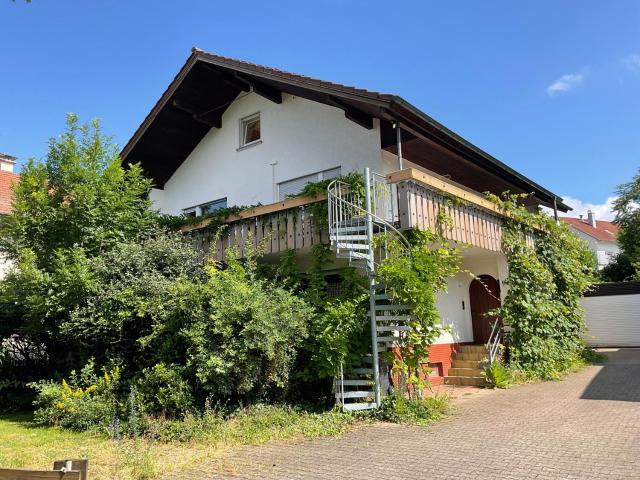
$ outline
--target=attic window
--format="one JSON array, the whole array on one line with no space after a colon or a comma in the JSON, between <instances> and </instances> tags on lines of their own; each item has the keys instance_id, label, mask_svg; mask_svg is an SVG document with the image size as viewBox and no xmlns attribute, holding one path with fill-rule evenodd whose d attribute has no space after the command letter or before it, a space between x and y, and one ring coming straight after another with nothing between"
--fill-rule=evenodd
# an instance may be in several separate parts
<instances>
[{"instance_id":1,"label":"attic window","mask_svg":"<svg viewBox=\"0 0 640 480\"><path fill-rule=\"evenodd\" d=\"M250 146L261 142L261 135L260 114L257 113L241 119L240 144L240 148Z\"/></svg>"}]
</instances>

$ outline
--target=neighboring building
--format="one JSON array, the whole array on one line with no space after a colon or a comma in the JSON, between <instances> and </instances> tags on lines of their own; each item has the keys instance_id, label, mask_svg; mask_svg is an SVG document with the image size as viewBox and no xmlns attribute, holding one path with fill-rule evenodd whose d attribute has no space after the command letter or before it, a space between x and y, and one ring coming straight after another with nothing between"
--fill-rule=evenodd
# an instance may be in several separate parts
<instances>
[{"instance_id":1,"label":"neighboring building","mask_svg":"<svg viewBox=\"0 0 640 480\"><path fill-rule=\"evenodd\" d=\"M12 185L19 177L19 175L13 172L16 158L6 154L0 153L0 215L5 215L11 212L12 204ZM3 278L11 264L9 261L0 257L0 278Z\"/></svg>"},{"instance_id":2,"label":"neighboring building","mask_svg":"<svg viewBox=\"0 0 640 480\"><path fill-rule=\"evenodd\" d=\"M566 222L577 235L585 241L596 256L598 268L600 270L610 263L613 258L621 251L617 241L618 227L611 222L602 220L597 220L593 212L589 209L586 220L581 215L579 218L561 217L562 221Z\"/></svg>"},{"instance_id":3,"label":"neighboring building","mask_svg":"<svg viewBox=\"0 0 640 480\"><path fill-rule=\"evenodd\" d=\"M364 223L363 203L353 210L343 208L348 194L337 184L329 196L333 214L329 232L316 229L304 207L318 198L290 198L308 183L370 168L376 196L369 211L376 214L374 231L413 228L434 229L438 208L447 208L454 225L444 233L450 240L468 246L463 252L463 267L476 274L486 286L462 272L449 281L449 290L438 299L442 320L449 329L431 349L430 360L434 373L434 384L449 376L448 383L475 384L483 382L475 355L494 334L485 312L500 302L506 291L507 261L501 250L502 212L479 192L531 193L525 204L533 209L542 206L569 211L560 198L457 135L400 97L319 80L195 50L121 153L125 164L138 163L156 183L151 195L156 207L164 213L199 216L226 206L263 204L237 215L224 237L216 240L204 234L197 240L206 252L215 241L217 259L223 260L224 249L236 244L240 250L249 233L257 242L268 237L267 250L271 256L292 248L304 259L313 244L331 243L337 253L333 269L350 262L370 271L377 258L368 254L370 242ZM379 348L388 348L394 341L380 337L380 331L401 331L403 327L386 324L377 328ZM381 292L375 294L377 312L393 310ZM451 364L462 347L473 358L465 363ZM463 198L466 203L446 205L448 196ZM355 378L350 385L360 385L364 380ZM365 402L352 408L368 408ZM376 312L379 321L387 318Z\"/></svg>"}]
</instances>

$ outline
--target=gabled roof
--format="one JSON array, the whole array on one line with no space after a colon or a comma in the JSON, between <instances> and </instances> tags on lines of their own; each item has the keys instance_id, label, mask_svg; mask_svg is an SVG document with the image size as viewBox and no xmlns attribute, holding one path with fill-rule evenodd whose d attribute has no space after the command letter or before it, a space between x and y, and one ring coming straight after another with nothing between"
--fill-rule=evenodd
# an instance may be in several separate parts
<instances>
[{"instance_id":1,"label":"gabled roof","mask_svg":"<svg viewBox=\"0 0 640 480\"><path fill-rule=\"evenodd\" d=\"M582 219L569 217L561 217L561 220L565 222L575 229L600 241L608 241L615 242L617 237L618 227L612 222L597 219L595 228L590 225L587 221Z\"/></svg>"},{"instance_id":2,"label":"gabled roof","mask_svg":"<svg viewBox=\"0 0 640 480\"><path fill-rule=\"evenodd\" d=\"M249 89L277 103L282 102L282 92L341 108L346 117L366 128L372 128L374 118L381 119L383 148L393 148L395 139L390 125L399 121L407 137L428 141L456 155L462 164L461 169L489 172L495 177L495 188L505 191L533 193L539 203L552 207L556 203L561 212L572 209L563 203L562 199L461 137L397 95L372 91L318 79L252 63L211 54L194 47L189 58L122 151L121 156L125 164L140 163L160 189L211 128L221 126L222 114L240 93Z\"/></svg>"},{"instance_id":3,"label":"gabled roof","mask_svg":"<svg viewBox=\"0 0 640 480\"><path fill-rule=\"evenodd\" d=\"M19 177L19 175L15 173L6 171L0 171L0 214L7 214L11 212L12 202L12 198L13 194L11 186Z\"/></svg>"}]
</instances>

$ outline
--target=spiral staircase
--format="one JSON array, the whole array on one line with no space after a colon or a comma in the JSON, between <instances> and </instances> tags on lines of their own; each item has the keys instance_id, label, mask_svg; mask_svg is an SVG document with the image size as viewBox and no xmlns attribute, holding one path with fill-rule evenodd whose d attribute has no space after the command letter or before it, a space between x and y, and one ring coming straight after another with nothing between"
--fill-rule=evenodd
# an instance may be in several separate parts
<instances>
[{"instance_id":1,"label":"spiral staircase","mask_svg":"<svg viewBox=\"0 0 640 480\"><path fill-rule=\"evenodd\" d=\"M390 254L387 249L389 237L397 239L402 247L400 254L408 254L408 242L393 224L394 217L391 186L387 184L382 176L365 169L365 182L364 195L340 180L333 181L328 187L329 229L331 247L338 258L346 259L351 265L363 270L368 278L370 306L368 317L371 334L371 353L362 357L358 363L342 366L335 382L335 400L345 410L360 410L373 409L380 405L381 396L388 387L388 374L380 375L388 370L380 358L380 354L402 341L402 337L410 328L408 324L411 317L411 306L394 304L387 294L385 287L376 276L376 266ZM375 234L382 238L377 244L373 241Z\"/></svg>"}]
</instances>

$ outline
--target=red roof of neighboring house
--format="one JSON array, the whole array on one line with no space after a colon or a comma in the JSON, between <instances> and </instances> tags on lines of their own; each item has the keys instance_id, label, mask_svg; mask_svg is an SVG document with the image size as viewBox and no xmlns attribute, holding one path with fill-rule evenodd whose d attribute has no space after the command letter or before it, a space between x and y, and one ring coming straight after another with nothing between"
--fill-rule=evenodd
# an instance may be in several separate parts
<instances>
[{"instance_id":1,"label":"red roof of neighboring house","mask_svg":"<svg viewBox=\"0 0 640 480\"><path fill-rule=\"evenodd\" d=\"M617 231L618 233L618 227L611 222L602 220L596 220L596 228L592 227L586 220L577 218L567 217L561 217L561 220L567 223L572 227L579 231L588 235L600 241L616 241Z\"/></svg>"},{"instance_id":2,"label":"red roof of neighboring house","mask_svg":"<svg viewBox=\"0 0 640 480\"><path fill-rule=\"evenodd\" d=\"M0 214L7 214L11 212L12 194L12 189L11 187L12 183L18 179L19 175L15 173L6 171L0 171Z\"/></svg>"}]
</instances>

